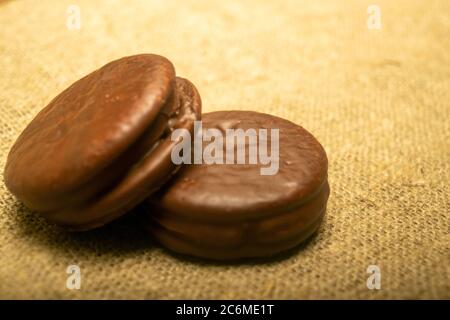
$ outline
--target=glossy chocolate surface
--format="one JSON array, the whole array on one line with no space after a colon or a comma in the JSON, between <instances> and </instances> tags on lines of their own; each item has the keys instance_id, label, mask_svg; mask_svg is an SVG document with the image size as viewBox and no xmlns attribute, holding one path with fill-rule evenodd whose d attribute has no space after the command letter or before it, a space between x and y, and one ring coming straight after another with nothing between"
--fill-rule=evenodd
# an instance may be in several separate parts
<instances>
[{"instance_id":1,"label":"glossy chocolate surface","mask_svg":"<svg viewBox=\"0 0 450 320\"><path fill-rule=\"evenodd\" d=\"M266 256L280 252L297 245L316 231L324 214L329 193L327 178L327 159L325 151L317 140L303 128L287 120L261 113L242 111L204 113L202 120L204 128L217 128L222 131L228 128L240 129L279 128L279 170L277 174L265 176L260 174L260 164L210 164L184 165L173 179L163 188L148 199L146 203L147 213L144 219L150 232L162 243L174 251L219 260Z\"/></svg>"},{"instance_id":2,"label":"glossy chocolate surface","mask_svg":"<svg viewBox=\"0 0 450 320\"><path fill-rule=\"evenodd\" d=\"M158 188L177 168L170 160L170 151L173 144L170 140L170 131L180 127L192 130L194 120L199 119L201 110L201 100L194 86L185 79L175 77L175 71L171 63L164 57L148 54L142 54L113 61L76 82L51 101L32 121L21 134L10 151L5 169L5 181L8 189L29 207L40 212L50 220L76 230L84 230L99 226L121 215Z\"/></svg>"}]
</instances>

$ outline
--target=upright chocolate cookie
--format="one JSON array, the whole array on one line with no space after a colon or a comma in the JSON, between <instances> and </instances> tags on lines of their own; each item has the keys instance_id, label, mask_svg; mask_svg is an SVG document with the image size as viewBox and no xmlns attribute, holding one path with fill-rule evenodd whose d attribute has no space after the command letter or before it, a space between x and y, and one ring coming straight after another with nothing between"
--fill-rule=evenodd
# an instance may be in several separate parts
<instances>
[{"instance_id":1,"label":"upright chocolate cookie","mask_svg":"<svg viewBox=\"0 0 450 320\"><path fill-rule=\"evenodd\" d=\"M287 120L261 113L240 111L206 113L202 117L203 130L211 128L217 129L225 135L228 129L255 129L261 139L262 132L258 129L279 129L279 153L278 170L272 175L263 175L260 168L267 168L270 164L251 164L248 155L246 164L212 164L200 164L184 165L174 178L163 188L151 196L144 204L147 213L143 214L144 225L157 240L170 249L180 253L220 260L269 256L296 246L314 233L318 228L324 215L329 194L329 188L327 180L327 159L325 151L316 139L303 128ZM259 148L269 140L269 154L273 142L269 136L258 141ZM248 153L253 142L247 138L244 148ZM237 145L234 149L237 158L238 151L242 146ZM211 142L203 142L204 149ZM224 144L224 155L227 148Z\"/></svg>"},{"instance_id":2,"label":"upright chocolate cookie","mask_svg":"<svg viewBox=\"0 0 450 320\"><path fill-rule=\"evenodd\" d=\"M179 128L193 130L194 121L200 118L201 102L195 87L187 80L176 77L173 65L164 57L148 54L142 54L123 58L109 63L74 83L50 102L32 121L20 135L9 153L4 173L6 185L11 192L27 206L39 212L51 221L76 230L90 229L102 225L123 214L152 193L173 174L177 167L171 162L170 153L174 143L170 139L170 131Z\"/></svg>"}]
</instances>

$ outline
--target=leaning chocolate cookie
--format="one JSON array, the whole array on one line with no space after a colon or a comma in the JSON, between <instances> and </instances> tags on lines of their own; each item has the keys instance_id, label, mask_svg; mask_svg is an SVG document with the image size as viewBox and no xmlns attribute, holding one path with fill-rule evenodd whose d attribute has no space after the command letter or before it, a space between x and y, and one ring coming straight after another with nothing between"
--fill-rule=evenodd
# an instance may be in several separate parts
<instances>
[{"instance_id":1,"label":"leaning chocolate cookie","mask_svg":"<svg viewBox=\"0 0 450 320\"><path fill-rule=\"evenodd\" d=\"M201 102L195 87L187 80L176 77L173 65L164 57L148 54L143 54L123 58L109 63L74 83L50 102L31 122L18 138L9 153L4 173L6 185L10 191L28 207L40 213L49 220L73 230L85 230L100 226L125 213L157 189L170 178L178 167L171 161L170 153L174 143L170 138L170 132L179 128L193 130L194 121L200 118Z\"/></svg>"},{"instance_id":2,"label":"leaning chocolate cookie","mask_svg":"<svg viewBox=\"0 0 450 320\"><path fill-rule=\"evenodd\" d=\"M148 198L144 203L145 212L141 216L144 225L151 235L168 248L179 253L218 260L271 256L296 246L315 233L324 217L329 191L327 179L327 156L321 145L311 134L301 127L289 121L262 113L239 111L222 111L202 115L202 130L215 129L209 132L207 139L203 133L202 164L184 165L168 184ZM225 143L221 153L216 146L215 154L211 152L212 158L204 158L212 148L211 135ZM244 144L239 145L237 136L229 138L229 134L236 134L240 129L248 134ZM239 152L248 151L242 159L245 163L238 163ZM237 143L233 146L226 146L232 141ZM234 161L226 157L234 154ZM257 152L256 164L253 150ZM257 137L249 137L256 132ZM198 164L199 157L194 155Z\"/></svg>"}]
</instances>

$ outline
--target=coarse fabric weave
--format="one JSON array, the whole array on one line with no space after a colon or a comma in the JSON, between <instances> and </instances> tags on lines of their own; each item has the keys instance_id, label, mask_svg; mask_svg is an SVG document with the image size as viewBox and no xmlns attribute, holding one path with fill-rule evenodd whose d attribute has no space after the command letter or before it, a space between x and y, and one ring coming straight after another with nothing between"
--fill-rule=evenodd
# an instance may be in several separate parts
<instances>
[{"instance_id":1,"label":"coarse fabric weave","mask_svg":"<svg viewBox=\"0 0 450 320\"><path fill-rule=\"evenodd\" d=\"M69 233L50 224L15 200L0 181L0 298L93 299L97 298L192 299L200 298L303 299L323 298L382 299L450 298L449 237L450 188L450 0L376 0L377 7L370 7L373 1L358 0L250 1L88 1L4 1L0 3L0 167L4 167L8 150L28 122L59 92L84 75L114 59L138 53L158 53L173 61L178 75L192 80L202 96L204 112L236 109L266 112L298 123L315 135L327 151L331 191L326 218L317 236L301 247L276 259L229 264L212 263L171 254L149 238L130 216L100 229L84 233ZM67 267L74 264L81 268L81 290L66 289ZM381 272L381 289L370 290L366 285L369 265L377 265ZM80 13L80 29L73 29L78 8Z\"/></svg>"}]
</instances>

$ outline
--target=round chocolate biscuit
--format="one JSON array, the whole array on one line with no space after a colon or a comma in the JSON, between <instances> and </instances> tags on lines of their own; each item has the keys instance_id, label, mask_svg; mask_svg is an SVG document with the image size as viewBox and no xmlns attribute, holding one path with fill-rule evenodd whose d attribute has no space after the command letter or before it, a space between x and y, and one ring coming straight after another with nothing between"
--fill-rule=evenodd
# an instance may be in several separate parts
<instances>
[{"instance_id":1,"label":"round chocolate biscuit","mask_svg":"<svg viewBox=\"0 0 450 320\"><path fill-rule=\"evenodd\" d=\"M170 132L178 128L193 130L194 121L200 118L201 106L200 96L191 82L175 76L174 66L165 57L149 54L140 54L113 61L77 81L51 101L31 122L20 135L10 151L4 172L6 187L28 207L39 212L49 220L73 230L85 230L100 226L125 213L161 186L178 168L171 162L170 151L175 143L170 138Z\"/></svg>"},{"instance_id":2,"label":"round chocolate biscuit","mask_svg":"<svg viewBox=\"0 0 450 320\"><path fill-rule=\"evenodd\" d=\"M202 123L203 133L207 129L216 129L223 134L223 154L226 155L226 143L233 140L226 137L228 129L241 129L246 133L253 129L258 135L258 160L256 164L250 163L250 146L256 142L247 137L244 144L238 144L236 138L234 147L235 161L226 165L226 159L208 163L194 164L185 164L168 184L148 198L144 203L145 210L141 217L147 230L161 243L168 248L179 253L218 260L222 260L270 256L294 247L315 233L324 217L329 191L327 179L327 156L321 145L311 134L301 127L289 121L271 115L246 111L222 111L202 115ZM266 160L262 165L261 148L265 144L267 148L266 156L271 154L271 145L278 141L279 156L271 159L278 162L278 169L267 175L263 175L261 169L271 166ZM239 148L246 151L246 162L242 164L237 163ZM271 129L278 129L279 140L272 140ZM212 140L207 139L203 143L204 151ZM263 137L260 129L268 129Z\"/></svg>"}]
</instances>

